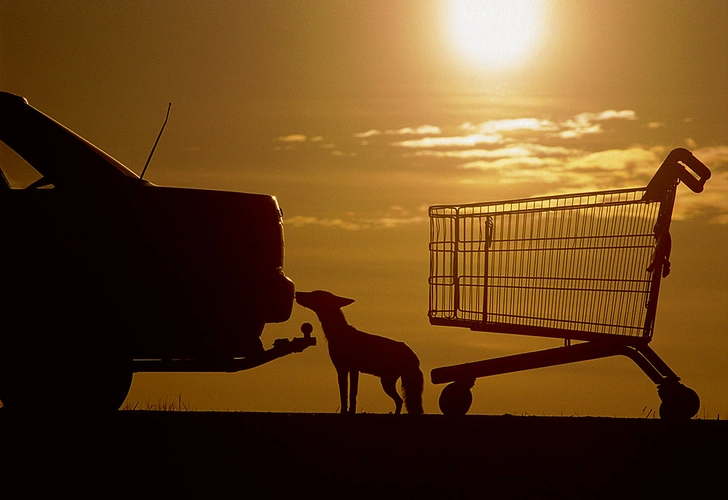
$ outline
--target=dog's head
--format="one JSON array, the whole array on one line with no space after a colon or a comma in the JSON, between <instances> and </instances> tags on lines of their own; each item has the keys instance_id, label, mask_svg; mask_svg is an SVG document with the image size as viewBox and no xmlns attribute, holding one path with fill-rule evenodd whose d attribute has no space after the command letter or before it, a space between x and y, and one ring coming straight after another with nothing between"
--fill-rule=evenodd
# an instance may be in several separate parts
<instances>
[{"instance_id":1,"label":"dog's head","mask_svg":"<svg viewBox=\"0 0 728 500\"><path fill-rule=\"evenodd\" d=\"M311 310L318 313L320 312L324 313L333 310L338 310L354 302L352 299L336 296L330 292L321 290L316 290L309 292L296 292L295 297L298 304Z\"/></svg>"}]
</instances>

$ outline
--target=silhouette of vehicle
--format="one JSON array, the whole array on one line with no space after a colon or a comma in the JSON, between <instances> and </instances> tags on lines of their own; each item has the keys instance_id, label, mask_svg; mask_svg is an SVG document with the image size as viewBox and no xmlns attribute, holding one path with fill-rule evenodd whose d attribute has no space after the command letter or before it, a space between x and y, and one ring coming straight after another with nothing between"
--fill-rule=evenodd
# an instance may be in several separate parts
<instances>
[{"instance_id":1,"label":"silhouette of vehicle","mask_svg":"<svg viewBox=\"0 0 728 500\"><path fill-rule=\"evenodd\" d=\"M697 393L681 384L679 378L648 345L652 338L661 279L668 275L671 243L669 230L676 191L680 180L694 192L701 192L711 172L685 148L671 151L647 187L459 205L430 206L430 295L429 314L430 324L463 327L478 331L560 338L565 339L562 347L432 369L431 380L436 384L450 383L442 392L438 403L443 414L466 414L472 402L471 390L477 378L618 355L630 357L658 387L661 419L690 419L699 411L700 401Z\"/></svg>"},{"instance_id":2,"label":"silhouette of vehicle","mask_svg":"<svg viewBox=\"0 0 728 500\"><path fill-rule=\"evenodd\" d=\"M0 257L3 267L2 332L0 336L0 399L6 408L119 408L127 395L135 372L233 372L250 368L316 344L309 325L302 326L303 337L276 340L272 348L264 351L260 337L266 323L287 322L293 306L294 284L283 272L284 247L282 213L275 198L268 195L158 186L148 182L92 144L33 107L21 96L0 92L0 205L3 215ZM37 179L20 188L10 180L24 169L33 173Z\"/></svg>"}]
</instances>

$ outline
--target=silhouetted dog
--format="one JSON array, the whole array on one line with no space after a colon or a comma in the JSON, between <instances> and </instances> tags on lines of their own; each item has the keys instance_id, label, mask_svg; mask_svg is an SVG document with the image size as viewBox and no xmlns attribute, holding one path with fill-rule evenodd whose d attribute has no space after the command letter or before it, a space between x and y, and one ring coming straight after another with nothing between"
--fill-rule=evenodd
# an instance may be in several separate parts
<instances>
[{"instance_id":1,"label":"silhouetted dog","mask_svg":"<svg viewBox=\"0 0 728 500\"><path fill-rule=\"evenodd\" d=\"M341 413L347 413L347 377L350 383L348 412L355 414L359 372L370 374L380 377L383 389L395 402L395 414L400 414L403 400L398 393L396 386L397 381L401 376L405 407L409 414L423 414L422 396L424 381L417 356L405 343L359 331L347 323L341 308L354 302L354 300L337 296L329 292L319 290L310 292L296 292L296 301L301 305L314 311L320 320L328 344L329 354L337 372L341 404Z\"/></svg>"}]
</instances>

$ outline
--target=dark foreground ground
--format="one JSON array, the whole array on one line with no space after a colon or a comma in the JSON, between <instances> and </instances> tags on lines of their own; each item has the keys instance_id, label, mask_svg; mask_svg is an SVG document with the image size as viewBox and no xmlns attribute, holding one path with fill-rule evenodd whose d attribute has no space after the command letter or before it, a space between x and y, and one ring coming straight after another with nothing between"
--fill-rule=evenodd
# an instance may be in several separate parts
<instances>
[{"instance_id":1,"label":"dark foreground ground","mask_svg":"<svg viewBox=\"0 0 728 500\"><path fill-rule=\"evenodd\" d=\"M453 419L436 414L417 417L370 414L355 415L212 412L122 411L111 417L97 418L51 414L36 418L21 418L0 411L1 486L3 498L37 498L69 494L75 498L169 499L190 498L366 498L693 498L709 500L723 497L728 489L728 421L700 420L672 423L655 419L629 419L578 417L467 416Z\"/></svg>"}]
</instances>

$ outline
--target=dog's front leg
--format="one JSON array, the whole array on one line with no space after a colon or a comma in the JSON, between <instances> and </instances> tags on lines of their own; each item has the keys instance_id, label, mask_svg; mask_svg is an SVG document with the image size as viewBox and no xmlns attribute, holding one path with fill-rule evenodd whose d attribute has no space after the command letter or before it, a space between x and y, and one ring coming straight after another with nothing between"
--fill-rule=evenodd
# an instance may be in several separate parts
<instances>
[{"instance_id":1,"label":"dog's front leg","mask_svg":"<svg viewBox=\"0 0 728 500\"><path fill-rule=\"evenodd\" d=\"M358 389L359 370L352 370L349 375L350 377L349 403L349 413L354 414L356 411L356 404Z\"/></svg>"},{"instance_id":2,"label":"dog's front leg","mask_svg":"<svg viewBox=\"0 0 728 500\"><path fill-rule=\"evenodd\" d=\"M342 369L337 370L338 381L340 396L340 413L345 414L347 413L347 395L348 371Z\"/></svg>"}]
</instances>

